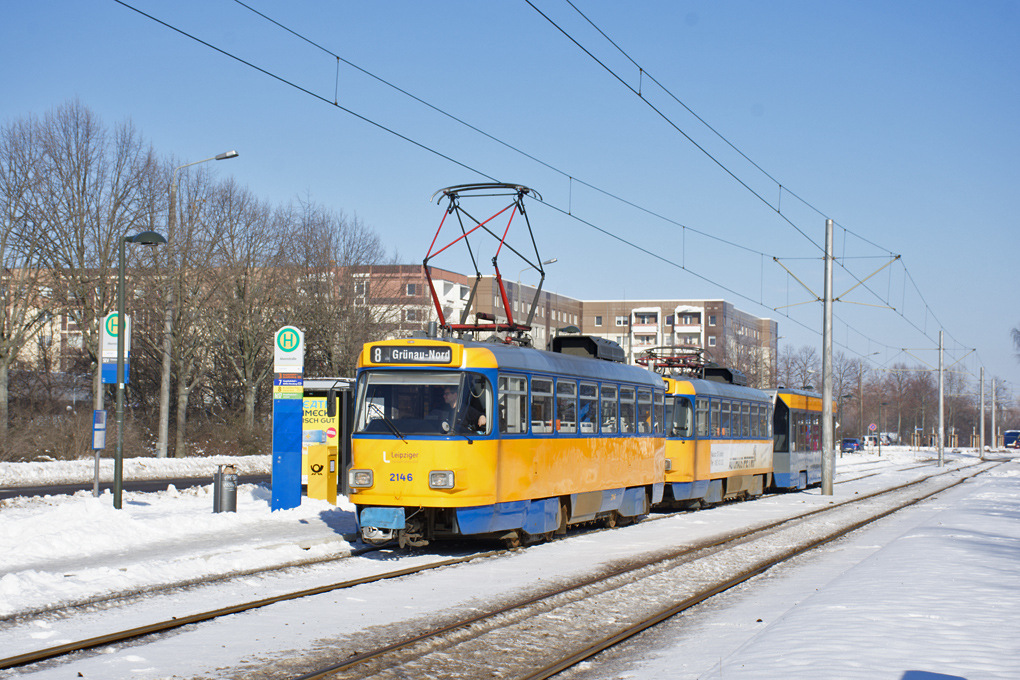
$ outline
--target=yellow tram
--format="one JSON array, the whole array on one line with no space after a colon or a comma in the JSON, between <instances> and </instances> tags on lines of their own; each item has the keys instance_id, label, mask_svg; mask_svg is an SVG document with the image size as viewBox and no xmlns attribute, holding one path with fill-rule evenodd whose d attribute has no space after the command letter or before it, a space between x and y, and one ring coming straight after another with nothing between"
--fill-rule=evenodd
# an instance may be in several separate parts
<instances>
[{"instance_id":1,"label":"yellow tram","mask_svg":"<svg viewBox=\"0 0 1020 680\"><path fill-rule=\"evenodd\" d=\"M506 343L433 338L402 339L366 344L359 361L349 484L362 538L370 544L396 540L402 545L424 545L435 538L465 536L500 538L512 546L565 531L567 525L598 520L612 525L647 513L651 505L661 501L663 489L665 387L661 377L645 369L621 363L622 349L601 338L573 336L555 339L552 352Z\"/></svg>"}]
</instances>

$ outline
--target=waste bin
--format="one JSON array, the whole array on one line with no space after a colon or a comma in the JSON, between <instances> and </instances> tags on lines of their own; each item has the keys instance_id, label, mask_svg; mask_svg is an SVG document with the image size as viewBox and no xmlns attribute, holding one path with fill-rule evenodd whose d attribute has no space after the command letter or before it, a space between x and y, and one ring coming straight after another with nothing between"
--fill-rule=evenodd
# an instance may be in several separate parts
<instances>
[{"instance_id":1,"label":"waste bin","mask_svg":"<svg viewBox=\"0 0 1020 680\"><path fill-rule=\"evenodd\" d=\"M227 512L236 512L236 502L237 470L234 465L220 465L214 476L214 513Z\"/></svg>"},{"instance_id":2,"label":"waste bin","mask_svg":"<svg viewBox=\"0 0 1020 680\"><path fill-rule=\"evenodd\" d=\"M308 470L307 493L308 497L327 501L335 505L337 501L338 462L338 451L336 446L329 446L321 444L308 445Z\"/></svg>"}]
</instances>

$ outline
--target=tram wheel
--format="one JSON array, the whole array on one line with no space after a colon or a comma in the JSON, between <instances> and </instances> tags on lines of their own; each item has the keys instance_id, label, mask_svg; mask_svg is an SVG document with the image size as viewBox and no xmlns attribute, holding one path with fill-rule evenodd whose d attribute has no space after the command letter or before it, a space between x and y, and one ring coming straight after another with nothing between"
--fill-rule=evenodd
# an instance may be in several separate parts
<instances>
[{"instance_id":1,"label":"tram wheel","mask_svg":"<svg viewBox=\"0 0 1020 680\"><path fill-rule=\"evenodd\" d=\"M520 535L515 532L512 532L512 535L505 536L503 539L506 548L511 549L519 548L521 545L521 540Z\"/></svg>"}]
</instances>

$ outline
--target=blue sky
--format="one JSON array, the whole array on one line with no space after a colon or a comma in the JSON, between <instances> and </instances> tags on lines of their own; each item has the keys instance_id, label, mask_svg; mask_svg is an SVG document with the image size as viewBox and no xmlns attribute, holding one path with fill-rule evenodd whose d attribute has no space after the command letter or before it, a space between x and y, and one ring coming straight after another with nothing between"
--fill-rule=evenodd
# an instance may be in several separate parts
<instances>
[{"instance_id":1,"label":"blue sky","mask_svg":"<svg viewBox=\"0 0 1020 680\"><path fill-rule=\"evenodd\" d=\"M4 63L0 120L43 113L76 97L111 125L129 118L159 153L186 163L236 148L240 158L210 167L277 203L307 198L363 219L406 262L422 261L442 213L428 198L440 187L496 179L533 186L546 201L528 205L541 257L559 259L547 268L547 288L580 298L724 298L754 314L778 319L784 344L821 346L821 308L785 268L821 295L824 218L836 221L834 293L842 293L897 255L903 256L835 306L835 348L883 367L896 362L937 364L937 331L946 331L947 364L1007 381L1020 393L1020 372L1008 331L1020 323L1015 285L1019 240L1020 3L1012 2L595 2L554 0L531 0L556 26L526 2L250 2L246 4L327 50L315 47L231 0L165 2L130 0L128 4L302 88L283 83L110 0L6 2L0 15L0 62ZM335 54L509 145L495 142L346 65ZM465 273L471 268L463 252L434 262ZM587 222L660 255L666 262L591 228ZM502 271L510 279L525 265L501 258Z\"/></svg>"}]
</instances>

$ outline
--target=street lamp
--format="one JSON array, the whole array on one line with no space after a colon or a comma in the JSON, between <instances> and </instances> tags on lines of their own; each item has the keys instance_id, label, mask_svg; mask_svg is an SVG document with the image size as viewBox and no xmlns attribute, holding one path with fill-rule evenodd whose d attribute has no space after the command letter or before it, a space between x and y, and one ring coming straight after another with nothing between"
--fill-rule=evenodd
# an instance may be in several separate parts
<instances>
[{"instance_id":1,"label":"street lamp","mask_svg":"<svg viewBox=\"0 0 1020 680\"><path fill-rule=\"evenodd\" d=\"M882 431L884 426L883 421L882 411L882 407L886 406L890 404L890 402L880 402L879 414L878 441L878 456L881 457Z\"/></svg>"},{"instance_id":2,"label":"street lamp","mask_svg":"<svg viewBox=\"0 0 1020 680\"><path fill-rule=\"evenodd\" d=\"M166 458L168 445L169 399L172 357L172 347L173 291L172 286L168 286L165 316L161 379L159 429L156 454L158 458ZM215 160L223 160L235 158L239 155L235 149L206 159L178 166L172 170L171 178L169 204L168 237L171 241L175 238L177 171L190 166Z\"/></svg>"},{"instance_id":3,"label":"street lamp","mask_svg":"<svg viewBox=\"0 0 1020 680\"><path fill-rule=\"evenodd\" d=\"M528 266L521 270L520 270L517 281L518 291L518 297L519 293L521 284L521 277L524 271L527 271L531 269L538 269L534 266ZM544 261L540 265L547 265L555 263L559 260L554 257Z\"/></svg>"},{"instance_id":4,"label":"street lamp","mask_svg":"<svg viewBox=\"0 0 1020 680\"><path fill-rule=\"evenodd\" d=\"M544 281L544 271L541 270L541 265L547 265L555 263L559 260L554 257L541 262L540 266L529 266L519 271L517 282L517 287L515 290L515 296L517 300L521 301L522 305L522 313L523 311L523 299L521 296L521 277L524 271L527 271L531 269L536 269L541 272L542 277L542 281ZM537 304L537 296L532 306L531 310L532 314L535 310L535 304ZM530 325L533 319L531 318L530 313L526 323ZM539 284L539 290L541 287L541 280Z\"/></svg>"},{"instance_id":5,"label":"street lamp","mask_svg":"<svg viewBox=\"0 0 1020 680\"><path fill-rule=\"evenodd\" d=\"M808 368L804 370L807 375L802 376L802 384L801 389L808 391L814 391L814 384L807 384L807 381L811 374L818 372L816 370Z\"/></svg>"},{"instance_id":6,"label":"street lamp","mask_svg":"<svg viewBox=\"0 0 1020 680\"><path fill-rule=\"evenodd\" d=\"M122 486L124 411L124 388L125 384L124 369L125 339L127 328L125 313L125 247L128 242L148 246L154 246L167 243L166 239L159 233L152 231L145 231L134 235L125 235L121 240L119 246L118 289L117 378L116 407L117 437L114 470L114 507L120 510L122 506Z\"/></svg>"}]
</instances>

